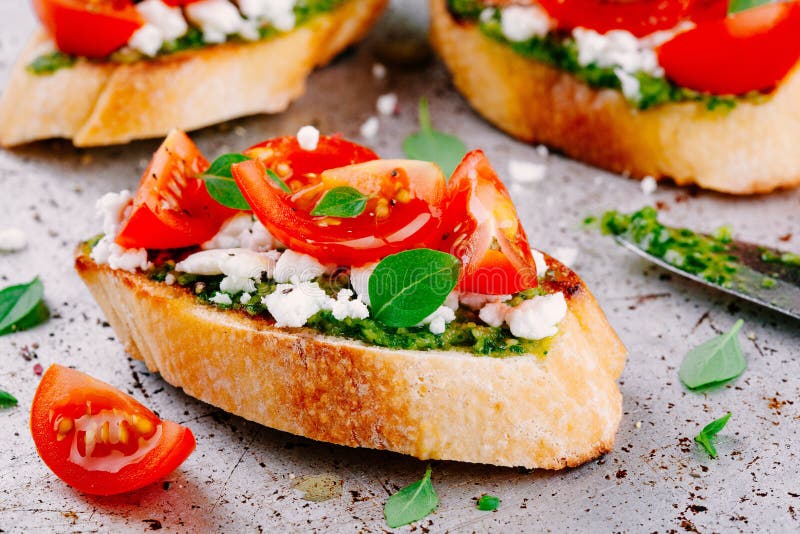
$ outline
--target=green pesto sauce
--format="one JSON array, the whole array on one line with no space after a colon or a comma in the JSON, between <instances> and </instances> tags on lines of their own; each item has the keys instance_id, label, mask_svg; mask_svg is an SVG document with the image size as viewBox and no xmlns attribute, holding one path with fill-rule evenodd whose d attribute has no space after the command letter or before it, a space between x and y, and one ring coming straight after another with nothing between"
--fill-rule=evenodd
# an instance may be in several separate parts
<instances>
[{"instance_id":1,"label":"green pesto sauce","mask_svg":"<svg viewBox=\"0 0 800 534\"><path fill-rule=\"evenodd\" d=\"M341 321L335 319L330 311L321 311L309 319L306 326L323 334L355 340L371 345L394 349L425 350L455 350L483 356L501 357L525 354L543 357L547 354L552 338L540 340L529 340L514 337L505 325L501 327L492 327L481 323L475 311L461 307L456 313L456 320L448 324L444 333L440 335L431 333L427 326L402 328L389 327L371 318L361 319L347 318ZM231 295L233 303L229 305L221 305L210 300L217 292L223 276L200 276L174 272L175 283L192 291L201 302L226 310L238 310L253 316L270 317L268 310L261 302L262 298L275 290L277 284L271 280L257 283L257 290L246 303L242 304L240 300L242 293ZM316 280L329 296L335 298L340 289L350 287L347 274L336 277L322 278ZM153 268L148 274L150 279L164 283L167 274L173 271L175 262L168 260ZM537 295L544 295L546 291L536 288L517 294L508 304L514 306Z\"/></svg>"},{"instance_id":2,"label":"green pesto sauce","mask_svg":"<svg viewBox=\"0 0 800 534\"><path fill-rule=\"evenodd\" d=\"M516 42L506 39L501 30L499 14L487 21L480 21L479 16L486 6L481 0L448 0L450 11L459 18L476 22L484 35L509 47L517 54L552 66L568 72L592 88L622 90L621 82L611 67L601 67L594 65L582 66L578 61L578 46L569 35L562 32L552 32L543 38L535 37L526 41ZM711 95L680 87L665 78L656 77L644 72L639 72L634 75L640 85L640 100L631 103L643 111L666 103L695 102L703 103L708 110L730 110L735 107L740 97ZM758 98L748 94L747 98Z\"/></svg>"},{"instance_id":3,"label":"green pesto sauce","mask_svg":"<svg viewBox=\"0 0 800 534\"><path fill-rule=\"evenodd\" d=\"M317 15L332 11L350 0L298 0L294 8L296 28L308 22ZM29 72L42 75L51 74L59 69L73 66L79 57L59 52L52 52L38 57L26 67ZM157 57L213 45L204 42L201 29L190 25L186 34L178 39L165 42L159 51ZM137 51L125 47L111 54L106 60L117 63L133 63L138 61L151 59ZM264 40L279 35L280 31L270 26L259 27L260 39ZM249 42L236 35L232 35L227 37L227 42L236 42L245 43Z\"/></svg>"}]
</instances>

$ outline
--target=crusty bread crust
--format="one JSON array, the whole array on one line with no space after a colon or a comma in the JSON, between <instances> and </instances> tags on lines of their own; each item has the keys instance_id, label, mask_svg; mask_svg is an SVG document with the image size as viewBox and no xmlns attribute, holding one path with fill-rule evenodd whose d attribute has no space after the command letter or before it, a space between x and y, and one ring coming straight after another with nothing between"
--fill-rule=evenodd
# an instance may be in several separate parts
<instances>
[{"instance_id":1,"label":"crusty bread crust","mask_svg":"<svg viewBox=\"0 0 800 534\"><path fill-rule=\"evenodd\" d=\"M341 445L391 450L425 459L441 459L533 468L558 469L583 463L610 450L621 418L621 396L615 381L623 370L626 351L591 294L581 281L569 300L569 311L546 357L522 356L503 358L480 357L458 352L425 352L384 349L315 333L308 329L277 329L266 320L201 304L189 290L152 281L145 276L98 266L87 256L78 252L75 266L127 350L166 380L192 396L240 416L283 431Z\"/></svg>"},{"instance_id":2,"label":"crusty bread crust","mask_svg":"<svg viewBox=\"0 0 800 534\"><path fill-rule=\"evenodd\" d=\"M568 73L514 53L510 48L483 35L475 24L456 22L448 11L445 0L431 0L431 42L452 73L454 83L476 110L492 123L512 135L526 141L547 144L574 158L617 172L637 177L671 178L679 185L696 184L704 188L735 194L761 193L800 184L800 150L796 147L800 134L800 65L783 81L775 92L762 103L741 102L731 111L708 111L702 103L667 104L643 112L629 105L620 91L592 89Z\"/></svg>"},{"instance_id":3,"label":"crusty bread crust","mask_svg":"<svg viewBox=\"0 0 800 534\"><path fill-rule=\"evenodd\" d=\"M283 35L252 43L228 43L127 64L117 64L79 60L73 67L60 69L51 75L34 75L25 68L35 58L54 49L52 41L40 31L22 54L11 75L11 79L0 103L0 145L11 146L52 137L71 138L76 146L95 146L123 143L136 139L165 136L172 128L191 130L244 115L280 112L304 92L306 78L315 67L326 63L345 48L363 37L382 12L388 0L351 0L332 12L319 15L305 25Z\"/></svg>"}]
</instances>

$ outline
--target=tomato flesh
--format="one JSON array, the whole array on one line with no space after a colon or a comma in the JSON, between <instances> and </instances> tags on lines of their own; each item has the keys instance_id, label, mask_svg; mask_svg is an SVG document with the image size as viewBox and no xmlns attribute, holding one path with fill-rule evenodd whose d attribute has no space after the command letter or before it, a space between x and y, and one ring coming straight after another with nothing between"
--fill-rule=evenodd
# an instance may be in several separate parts
<instances>
[{"instance_id":1,"label":"tomato flesh","mask_svg":"<svg viewBox=\"0 0 800 534\"><path fill-rule=\"evenodd\" d=\"M191 430L171 421L161 420L151 411L131 397L107 384L78 371L53 364L44 374L34 397L31 412L31 431L38 453L47 466L62 480L79 491L95 495L111 495L136 490L162 479L177 468L194 450L196 443Z\"/></svg>"},{"instance_id":2,"label":"tomato flesh","mask_svg":"<svg viewBox=\"0 0 800 534\"><path fill-rule=\"evenodd\" d=\"M132 205L115 240L121 246L129 248L165 249L186 247L199 244L209 239L218 232L224 221L237 211L226 207L213 200L207 191L203 180L194 177L207 169L209 164L192 141L182 131L173 130L157 150L144 173Z\"/></svg>"},{"instance_id":3,"label":"tomato flesh","mask_svg":"<svg viewBox=\"0 0 800 534\"><path fill-rule=\"evenodd\" d=\"M701 23L693 29L677 35L658 49L658 59L667 77L680 86L708 93L724 95L737 95L755 91L768 91L783 80L800 59L800 2L770 4L733 14L725 19Z\"/></svg>"},{"instance_id":4,"label":"tomato flesh","mask_svg":"<svg viewBox=\"0 0 800 534\"><path fill-rule=\"evenodd\" d=\"M449 200L443 222L444 244L441 249L459 258L463 265L458 289L462 291L494 295L513 294L538 285L537 273L528 240L513 204L506 189L492 168L483 152L478 149L467 154L454 172L448 185Z\"/></svg>"},{"instance_id":5,"label":"tomato flesh","mask_svg":"<svg viewBox=\"0 0 800 534\"><path fill-rule=\"evenodd\" d=\"M104 58L126 44L135 31L143 25L144 21L130 0L110 0L102 1L80 0L33 0L33 5L39 19L53 38L59 50L66 53L94 58Z\"/></svg>"}]
</instances>

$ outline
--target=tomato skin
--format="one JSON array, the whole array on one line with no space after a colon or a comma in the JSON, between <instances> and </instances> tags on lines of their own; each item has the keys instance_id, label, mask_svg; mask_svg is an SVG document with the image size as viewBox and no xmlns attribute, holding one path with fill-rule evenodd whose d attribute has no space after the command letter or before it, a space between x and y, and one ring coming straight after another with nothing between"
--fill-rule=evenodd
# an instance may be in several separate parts
<instances>
[{"instance_id":1,"label":"tomato skin","mask_svg":"<svg viewBox=\"0 0 800 534\"><path fill-rule=\"evenodd\" d=\"M128 248L164 249L187 247L205 242L216 234L224 222L237 212L216 202L208 193L202 180L194 177L207 169L210 165L196 146L183 131L173 130L155 153L144 173L132 205L115 240L121 246Z\"/></svg>"},{"instance_id":2,"label":"tomato skin","mask_svg":"<svg viewBox=\"0 0 800 534\"><path fill-rule=\"evenodd\" d=\"M458 290L468 292L498 295L513 294L538 285L536 268L527 237L506 189L492 168L483 152L477 149L467 154L454 172L448 184L449 197L443 222L444 243L440 249L452 254L461 260L463 265Z\"/></svg>"},{"instance_id":3,"label":"tomato skin","mask_svg":"<svg viewBox=\"0 0 800 534\"><path fill-rule=\"evenodd\" d=\"M698 24L696 28L680 34L660 47L657 52L659 61L669 79L681 86L707 93L723 95L737 95L755 91L768 91L780 83L797 63L800 58L800 39L796 38L800 30L800 2L769 4L734 14L725 19Z\"/></svg>"},{"instance_id":4,"label":"tomato skin","mask_svg":"<svg viewBox=\"0 0 800 534\"><path fill-rule=\"evenodd\" d=\"M196 444L192 431L171 421L163 421L133 398L107 384L80 372L56 364L51 366L43 376L35 394L31 410L31 431L38 453L47 466L62 480L77 490L94 495L110 495L128 492L144 487L161 479L176 469L194 450ZM115 473L105 470L89 469L71 460L71 451L73 446L77 447L78 433L76 421L91 410L91 417L114 411L115 416L126 414L153 425L153 437L161 432L154 447L136 461L123 466ZM73 422L73 428L59 439L60 423L66 419ZM138 448L140 440L135 440L136 434L132 434L133 446ZM78 458L83 461L86 455L76 452ZM126 419L126 428L133 428ZM101 460L93 458L87 462ZM147 434L140 434L143 440Z\"/></svg>"},{"instance_id":5,"label":"tomato skin","mask_svg":"<svg viewBox=\"0 0 800 534\"><path fill-rule=\"evenodd\" d=\"M40 21L54 39L58 49L65 53L93 58L104 58L126 44L135 31L143 25L144 21L130 0L113 0L102 3L92 2L89 10L87 0L33 0L34 8Z\"/></svg>"}]
</instances>

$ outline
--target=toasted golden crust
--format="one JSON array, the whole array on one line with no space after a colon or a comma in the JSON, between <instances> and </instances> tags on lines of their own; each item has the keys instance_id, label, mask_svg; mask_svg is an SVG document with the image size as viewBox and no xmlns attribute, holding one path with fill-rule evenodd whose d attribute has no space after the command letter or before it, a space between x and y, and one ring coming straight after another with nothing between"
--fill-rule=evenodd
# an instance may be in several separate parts
<instances>
[{"instance_id":1,"label":"toasted golden crust","mask_svg":"<svg viewBox=\"0 0 800 534\"><path fill-rule=\"evenodd\" d=\"M25 67L39 55L53 50L53 43L43 34L36 35L23 53L12 73L10 82L0 102L0 145L11 146L51 137L71 138L76 146L95 146L123 143L136 139L163 136L173 128L190 130L249 114L280 112L304 92L306 78L315 66L324 64L347 46L362 38L382 12L388 0L352 0L332 12L319 15L307 24L281 36L252 43L229 43L168 55L157 59L126 64L99 63L81 60L72 67L60 69L51 75L33 75Z\"/></svg>"},{"instance_id":2,"label":"toasted golden crust","mask_svg":"<svg viewBox=\"0 0 800 534\"><path fill-rule=\"evenodd\" d=\"M79 252L75 267L97 300L126 349L169 382L197 398L235 414L276 429L335 444L390 450L419 457L536 468L558 469L578 465L611 449L621 416L621 396L615 381L624 367L626 351L591 294L580 281L569 301L569 311L546 357L522 356L504 358L480 357L458 352L429 352L390 350L314 333L307 329L279 329L265 320L200 304L188 290L151 281L144 276L98 266Z\"/></svg>"},{"instance_id":3,"label":"toasted golden crust","mask_svg":"<svg viewBox=\"0 0 800 534\"><path fill-rule=\"evenodd\" d=\"M708 111L702 103L667 104L647 111L639 111L627 103L621 92L614 90L593 90L568 73L514 53L510 48L483 35L475 24L456 22L449 14L445 0L430 0L432 16L431 29L432 43L452 73L455 84L477 111L501 129L522 140L550 145L577 159L614 171L637 177L671 178L680 185L695 184L705 188L735 194L761 193L800 184L800 150L795 146L800 135L800 65L795 69L770 98L761 103L741 102L731 111Z\"/></svg>"}]
</instances>

